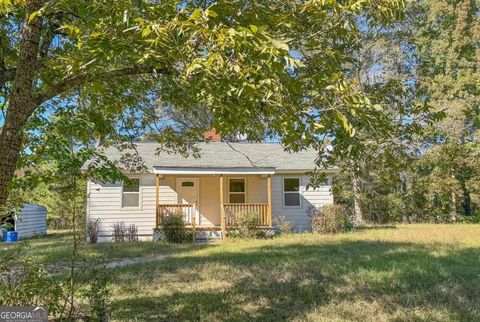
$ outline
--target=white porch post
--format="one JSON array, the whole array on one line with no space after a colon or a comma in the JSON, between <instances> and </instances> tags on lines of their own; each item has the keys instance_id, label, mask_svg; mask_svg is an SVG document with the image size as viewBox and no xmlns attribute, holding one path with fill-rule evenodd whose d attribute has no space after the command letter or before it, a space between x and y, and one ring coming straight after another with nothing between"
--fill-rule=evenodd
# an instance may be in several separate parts
<instances>
[{"instance_id":1,"label":"white porch post","mask_svg":"<svg viewBox=\"0 0 480 322\"><path fill-rule=\"evenodd\" d=\"M222 239L226 239L226 222L225 218L224 199L224 179L223 174L221 174L219 179L220 193L220 207L221 221Z\"/></svg>"},{"instance_id":2,"label":"white porch post","mask_svg":"<svg viewBox=\"0 0 480 322\"><path fill-rule=\"evenodd\" d=\"M272 227L272 193L271 188L272 190L271 181L271 176L270 173L267 177L267 203L268 201L267 216L268 226L271 227Z\"/></svg>"},{"instance_id":3,"label":"white porch post","mask_svg":"<svg viewBox=\"0 0 480 322\"><path fill-rule=\"evenodd\" d=\"M156 220L156 225L157 229L160 223L159 216L159 210L158 212L159 206L159 176L160 175L156 174L156 202L155 206Z\"/></svg>"}]
</instances>

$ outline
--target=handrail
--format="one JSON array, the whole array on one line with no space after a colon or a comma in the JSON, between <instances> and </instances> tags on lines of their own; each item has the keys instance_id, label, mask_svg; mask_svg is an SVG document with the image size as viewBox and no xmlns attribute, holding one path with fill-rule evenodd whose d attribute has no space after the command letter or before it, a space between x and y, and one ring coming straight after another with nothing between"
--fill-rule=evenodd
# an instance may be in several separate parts
<instances>
[{"instance_id":1,"label":"handrail","mask_svg":"<svg viewBox=\"0 0 480 322\"><path fill-rule=\"evenodd\" d=\"M172 216L181 216L187 225L194 225L195 215L194 204L180 204L159 204L157 207L157 222L162 225L165 217Z\"/></svg>"},{"instance_id":2,"label":"handrail","mask_svg":"<svg viewBox=\"0 0 480 322\"><path fill-rule=\"evenodd\" d=\"M236 203L225 203L223 205L225 212L226 226L235 226L236 224L235 220L236 216L240 213L257 213L258 217L258 226L269 226L269 203L242 203L244 204Z\"/></svg>"},{"instance_id":3,"label":"handrail","mask_svg":"<svg viewBox=\"0 0 480 322\"><path fill-rule=\"evenodd\" d=\"M181 216L184 222L187 226L191 226L192 232L192 240L195 245L196 239L196 235L195 204L157 204L157 225L160 226L163 224L165 217L170 216Z\"/></svg>"},{"instance_id":4,"label":"handrail","mask_svg":"<svg viewBox=\"0 0 480 322\"><path fill-rule=\"evenodd\" d=\"M225 215L225 223L227 227L236 226L235 218L239 215L237 214L249 212L257 213L258 217L258 226L270 226L269 213L269 203L245 203L241 204L237 203L224 203L223 208ZM188 225L195 226L195 204L159 204L157 207L157 218L159 225L163 225L164 219L168 216L182 216L184 221Z\"/></svg>"}]
</instances>

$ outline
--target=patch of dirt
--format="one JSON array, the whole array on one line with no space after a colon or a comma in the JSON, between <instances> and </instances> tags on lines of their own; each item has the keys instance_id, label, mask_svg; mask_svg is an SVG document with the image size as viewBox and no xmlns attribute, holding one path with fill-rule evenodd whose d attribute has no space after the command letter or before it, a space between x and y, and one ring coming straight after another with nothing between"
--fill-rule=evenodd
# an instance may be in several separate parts
<instances>
[{"instance_id":1,"label":"patch of dirt","mask_svg":"<svg viewBox=\"0 0 480 322\"><path fill-rule=\"evenodd\" d=\"M164 255L156 255L152 256L138 257L129 258L125 258L107 261L96 262L97 265L102 265L107 268L117 268L126 266L131 265L147 263L155 261L159 261L164 259L168 256ZM53 274L57 274L65 272L69 270L70 268L68 264L64 262L61 263L45 265L45 269L49 272ZM86 263L82 262L78 262L79 269Z\"/></svg>"}]
</instances>

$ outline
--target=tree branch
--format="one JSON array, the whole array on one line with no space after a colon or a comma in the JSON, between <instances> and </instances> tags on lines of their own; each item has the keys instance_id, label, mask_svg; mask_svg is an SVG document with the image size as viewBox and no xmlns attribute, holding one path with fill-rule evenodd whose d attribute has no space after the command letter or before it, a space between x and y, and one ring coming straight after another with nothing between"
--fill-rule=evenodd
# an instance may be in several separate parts
<instances>
[{"instance_id":1,"label":"tree branch","mask_svg":"<svg viewBox=\"0 0 480 322\"><path fill-rule=\"evenodd\" d=\"M133 66L114 70L90 74L83 74L64 78L50 87L41 94L37 96L36 100L37 106L61 94L78 87L86 82L97 80L106 80L126 76L145 74L165 74L169 72L166 68L160 68L160 69L149 66Z\"/></svg>"},{"instance_id":2,"label":"tree branch","mask_svg":"<svg viewBox=\"0 0 480 322\"><path fill-rule=\"evenodd\" d=\"M5 62L3 50L1 42L1 38L0 41L0 89L4 86L6 82L13 81L16 72L16 68L7 69L5 65Z\"/></svg>"}]
</instances>

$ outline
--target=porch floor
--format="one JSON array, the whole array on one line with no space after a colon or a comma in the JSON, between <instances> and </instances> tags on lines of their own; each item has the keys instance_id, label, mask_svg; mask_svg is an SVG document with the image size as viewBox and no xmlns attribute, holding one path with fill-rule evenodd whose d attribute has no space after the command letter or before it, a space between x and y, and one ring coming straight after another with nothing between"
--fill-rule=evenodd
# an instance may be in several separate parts
<instances>
[{"instance_id":1,"label":"porch floor","mask_svg":"<svg viewBox=\"0 0 480 322\"><path fill-rule=\"evenodd\" d=\"M222 229L220 225L217 226L211 225L208 226L206 225L202 226L195 226L195 230L198 231L221 231ZM260 225L256 227L260 229L268 229L272 227ZM226 230L232 230L238 228L235 226L226 226ZM187 225L184 227L192 229L194 227L191 225ZM161 227L161 225L158 226Z\"/></svg>"}]
</instances>

